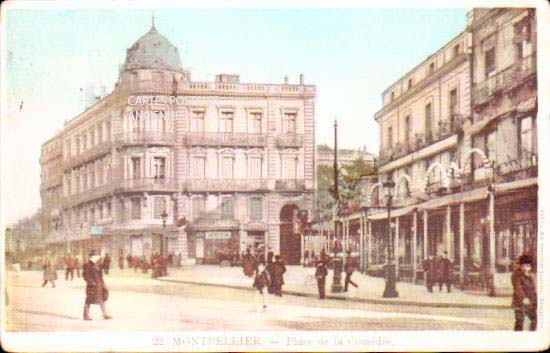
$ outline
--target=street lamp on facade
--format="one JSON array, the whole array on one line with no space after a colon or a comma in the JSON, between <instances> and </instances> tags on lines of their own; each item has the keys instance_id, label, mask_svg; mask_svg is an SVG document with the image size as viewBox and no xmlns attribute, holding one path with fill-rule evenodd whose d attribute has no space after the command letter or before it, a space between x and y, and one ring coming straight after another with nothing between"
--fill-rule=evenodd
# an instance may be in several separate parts
<instances>
[{"instance_id":1,"label":"street lamp on facade","mask_svg":"<svg viewBox=\"0 0 550 353\"><path fill-rule=\"evenodd\" d=\"M387 179L383 184L384 195L386 199L386 203L388 215L388 236L386 245L387 251L386 274L386 282L383 297L390 298L398 297L398 293L396 289L396 270L394 255L394 239L392 230L391 215L391 209L395 184L389 175Z\"/></svg>"},{"instance_id":2,"label":"street lamp on facade","mask_svg":"<svg viewBox=\"0 0 550 353\"><path fill-rule=\"evenodd\" d=\"M161 239L161 255L164 255L165 253L165 232L166 224L168 217L166 210L164 210L161 215L163 224L163 231Z\"/></svg>"}]
</instances>

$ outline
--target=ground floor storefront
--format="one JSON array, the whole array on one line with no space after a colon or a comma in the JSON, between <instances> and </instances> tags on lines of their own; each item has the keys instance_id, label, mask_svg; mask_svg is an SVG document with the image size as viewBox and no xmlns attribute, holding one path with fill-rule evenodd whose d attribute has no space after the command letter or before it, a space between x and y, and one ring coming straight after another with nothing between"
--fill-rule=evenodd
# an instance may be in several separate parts
<instances>
[{"instance_id":1,"label":"ground floor storefront","mask_svg":"<svg viewBox=\"0 0 550 353\"><path fill-rule=\"evenodd\" d=\"M513 269L514 263L521 254L531 255L537 261L537 187L536 178L527 181L497 184L493 189L486 187L437 197L427 201L404 207L393 207L390 212L391 222L391 235L393 239L393 257L396 261L396 268L398 279L423 284L425 276L422 262L428 258L441 256L445 251L452 263L455 285L465 289L480 289L492 294L502 286L509 287L509 274ZM387 209L373 213L366 209L341 219L336 238L342 241L344 249L352 249L359 248L359 269L373 275L383 276L388 254L390 235ZM329 237L324 241L330 245L334 241Z\"/></svg>"}]
</instances>

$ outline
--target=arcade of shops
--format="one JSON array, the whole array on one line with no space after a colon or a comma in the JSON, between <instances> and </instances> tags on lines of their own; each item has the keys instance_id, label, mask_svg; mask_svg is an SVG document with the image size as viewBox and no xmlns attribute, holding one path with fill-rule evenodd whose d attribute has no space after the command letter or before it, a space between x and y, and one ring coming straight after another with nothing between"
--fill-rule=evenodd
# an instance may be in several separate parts
<instances>
[{"instance_id":1,"label":"arcade of shops","mask_svg":"<svg viewBox=\"0 0 550 353\"><path fill-rule=\"evenodd\" d=\"M454 264L455 282L460 288L489 290L494 285L497 289L509 287L509 273L515 260L522 254L530 254L535 260L537 253L537 181L534 177L496 184L493 188L486 186L437 197L407 206L391 208L392 233L395 237L394 258L398 259L396 269L399 280L422 283L424 279L422 263L427 257L441 255L445 250ZM351 255L357 258L360 271L383 277L387 252L388 228L388 211L381 207L363 207L362 210L339 216L337 242L341 242L343 251L351 250ZM334 252L334 233L328 223L323 226L314 227L313 234L304 236L305 251L318 254L323 247L327 252ZM493 273L492 281L487 277Z\"/></svg>"}]
</instances>

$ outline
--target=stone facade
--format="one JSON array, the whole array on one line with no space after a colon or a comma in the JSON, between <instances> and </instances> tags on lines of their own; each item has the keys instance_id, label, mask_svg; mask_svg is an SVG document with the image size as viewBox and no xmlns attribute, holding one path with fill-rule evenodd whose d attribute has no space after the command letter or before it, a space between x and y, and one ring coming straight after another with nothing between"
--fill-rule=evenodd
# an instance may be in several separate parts
<instances>
[{"instance_id":1,"label":"stone facade","mask_svg":"<svg viewBox=\"0 0 550 353\"><path fill-rule=\"evenodd\" d=\"M153 28L130 47L114 91L79 115L66 123L62 131L42 146L42 196L44 212L43 229L50 243L67 244L69 250L82 254L94 247L111 254L145 256L158 252L206 261L217 261L234 255L250 246L266 251L269 246L277 253L280 248L280 212L286 204L308 209L313 207L314 171L314 120L315 86L303 84L303 75L299 84L242 84L236 75L217 75L215 82L197 82L191 80L189 72L182 68L177 49Z\"/></svg>"}]
</instances>

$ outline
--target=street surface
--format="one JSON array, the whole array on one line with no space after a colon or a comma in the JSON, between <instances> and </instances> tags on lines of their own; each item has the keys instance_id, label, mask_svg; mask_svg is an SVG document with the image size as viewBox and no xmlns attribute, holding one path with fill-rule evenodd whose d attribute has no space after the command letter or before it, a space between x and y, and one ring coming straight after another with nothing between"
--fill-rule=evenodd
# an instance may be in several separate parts
<instances>
[{"instance_id":1,"label":"street surface","mask_svg":"<svg viewBox=\"0 0 550 353\"><path fill-rule=\"evenodd\" d=\"M98 306L92 305L91 315L94 321L82 321L82 314L85 292L85 283L80 277L66 282L61 276L65 274L58 270L57 288L51 288L51 284L41 288L42 272L34 271L8 275L9 305L6 312L7 331L169 331L210 330L510 330L513 325L513 310L485 309L437 308L358 303L335 300L322 301L310 298L293 296L271 297L267 312L261 312L261 301L257 292L245 290L155 281L146 275L127 270L103 276L111 294L107 306L113 320L103 320Z\"/></svg>"}]
</instances>

